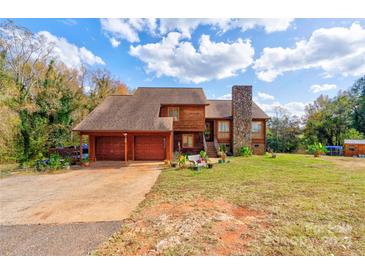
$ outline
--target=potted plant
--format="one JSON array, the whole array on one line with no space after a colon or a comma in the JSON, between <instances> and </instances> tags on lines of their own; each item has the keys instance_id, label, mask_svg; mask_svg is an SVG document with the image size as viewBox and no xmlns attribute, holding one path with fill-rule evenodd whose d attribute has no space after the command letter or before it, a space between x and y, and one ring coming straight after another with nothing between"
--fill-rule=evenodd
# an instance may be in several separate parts
<instances>
[{"instance_id":1,"label":"potted plant","mask_svg":"<svg viewBox=\"0 0 365 274\"><path fill-rule=\"evenodd\" d=\"M220 159L217 161L220 163L225 163L226 159L226 155L227 156L225 152L223 151L221 151L220 155Z\"/></svg>"},{"instance_id":2,"label":"potted plant","mask_svg":"<svg viewBox=\"0 0 365 274\"><path fill-rule=\"evenodd\" d=\"M89 167L90 166L90 162L88 158L84 158L86 159L82 159L81 162L81 166L85 167Z\"/></svg>"},{"instance_id":3,"label":"potted plant","mask_svg":"<svg viewBox=\"0 0 365 274\"><path fill-rule=\"evenodd\" d=\"M320 143L315 143L313 144L308 146L308 152L314 155L314 157L320 157L321 154L324 154L328 152L325 146L324 146Z\"/></svg>"},{"instance_id":4,"label":"potted plant","mask_svg":"<svg viewBox=\"0 0 365 274\"><path fill-rule=\"evenodd\" d=\"M213 163L209 161L208 160L207 166L209 169L213 168Z\"/></svg>"},{"instance_id":5,"label":"potted plant","mask_svg":"<svg viewBox=\"0 0 365 274\"><path fill-rule=\"evenodd\" d=\"M207 153L203 150L201 150L199 154L200 154L200 156L201 160L207 162Z\"/></svg>"},{"instance_id":6,"label":"potted plant","mask_svg":"<svg viewBox=\"0 0 365 274\"><path fill-rule=\"evenodd\" d=\"M187 160L185 155L183 154L179 154L181 155L178 155L177 159L177 163L179 168L183 168L185 167L186 163Z\"/></svg>"},{"instance_id":7,"label":"potted plant","mask_svg":"<svg viewBox=\"0 0 365 274\"><path fill-rule=\"evenodd\" d=\"M226 146L223 144L220 145L220 149L219 153L220 159L219 158L218 163L225 163L226 157L227 156L226 151Z\"/></svg>"},{"instance_id":8,"label":"potted plant","mask_svg":"<svg viewBox=\"0 0 365 274\"><path fill-rule=\"evenodd\" d=\"M201 165L200 167L199 163L195 163L197 164L194 164L192 168L193 168L194 171L200 171L201 169Z\"/></svg>"}]
</instances>

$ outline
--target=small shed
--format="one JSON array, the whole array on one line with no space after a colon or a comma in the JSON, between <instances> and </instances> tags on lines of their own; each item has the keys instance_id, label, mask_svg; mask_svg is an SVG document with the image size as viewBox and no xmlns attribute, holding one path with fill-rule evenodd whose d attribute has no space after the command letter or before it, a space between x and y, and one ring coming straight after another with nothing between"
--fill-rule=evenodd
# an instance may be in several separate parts
<instances>
[{"instance_id":1,"label":"small shed","mask_svg":"<svg viewBox=\"0 0 365 274\"><path fill-rule=\"evenodd\" d=\"M365 139L361 140L350 139L346 139L344 142L344 156L351 157L365 157Z\"/></svg>"}]
</instances>

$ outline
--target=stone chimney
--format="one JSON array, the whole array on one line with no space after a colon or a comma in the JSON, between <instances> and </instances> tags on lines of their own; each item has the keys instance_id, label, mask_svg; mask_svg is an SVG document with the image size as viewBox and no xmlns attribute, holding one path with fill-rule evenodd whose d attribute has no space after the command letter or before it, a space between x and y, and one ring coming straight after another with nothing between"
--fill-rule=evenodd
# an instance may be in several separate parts
<instances>
[{"instance_id":1,"label":"stone chimney","mask_svg":"<svg viewBox=\"0 0 365 274\"><path fill-rule=\"evenodd\" d=\"M236 157L240 155L240 150L243 146L247 146L251 149L251 133L252 111L252 86L238 86L236 85L232 87L232 105L233 127L233 153Z\"/></svg>"}]
</instances>

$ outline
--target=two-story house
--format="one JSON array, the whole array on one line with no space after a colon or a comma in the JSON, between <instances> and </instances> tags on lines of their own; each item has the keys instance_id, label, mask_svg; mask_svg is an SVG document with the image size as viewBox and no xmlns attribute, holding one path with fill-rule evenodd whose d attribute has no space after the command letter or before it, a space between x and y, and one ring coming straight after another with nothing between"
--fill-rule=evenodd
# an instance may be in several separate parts
<instances>
[{"instance_id":1,"label":"two-story house","mask_svg":"<svg viewBox=\"0 0 365 274\"><path fill-rule=\"evenodd\" d=\"M100 160L172 160L174 152L179 151L190 154L198 153L202 150L206 150L210 157L215 157L220 145L225 145L228 152L238 156L241 146L250 146L255 154L263 154L266 149L266 123L269 117L252 101L252 86L232 86L232 100L207 100L202 88L157 88L139 87L133 95L117 95L108 97L79 124L73 130L80 133L80 142L83 135L87 135L89 142L89 157L91 161Z\"/></svg>"}]
</instances>

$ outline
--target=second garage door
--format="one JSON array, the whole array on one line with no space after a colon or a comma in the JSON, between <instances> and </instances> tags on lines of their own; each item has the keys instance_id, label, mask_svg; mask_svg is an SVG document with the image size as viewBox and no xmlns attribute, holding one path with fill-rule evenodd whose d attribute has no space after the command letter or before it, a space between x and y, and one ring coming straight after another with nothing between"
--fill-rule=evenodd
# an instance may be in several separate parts
<instances>
[{"instance_id":1,"label":"second garage door","mask_svg":"<svg viewBox=\"0 0 365 274\"><path fill-rule=\"evenodd\" d=\"M165 138L161 136L136 136L135 139L135 159L138 160L164 160L165 158Z\"/></svg>"}]
</instances>

